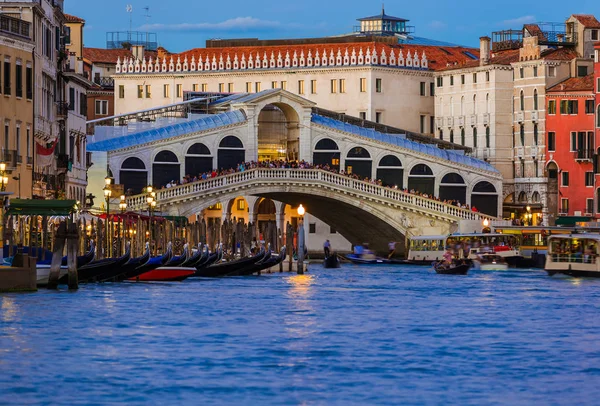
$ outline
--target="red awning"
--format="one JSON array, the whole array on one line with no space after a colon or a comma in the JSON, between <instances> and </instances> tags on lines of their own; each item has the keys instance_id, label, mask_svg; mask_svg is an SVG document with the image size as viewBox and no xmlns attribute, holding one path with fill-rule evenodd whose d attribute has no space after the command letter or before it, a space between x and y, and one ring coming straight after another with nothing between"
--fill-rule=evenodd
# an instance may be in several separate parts
<instances>
[{"instance_id":1,"label":"red awning","mask_svg":"<svg viewBox=\"0 0 600 406\"><path fill-rule=\"evenodd\" d=\"M110 213L110 221L118 221L135 222L139 219L143 221L147 221L151 218L149 216L133 212L128 212L124 213ZM152 216L152 222L163 222L167 220L162 217L158 216ZM107 216L106 212L95 216L103 220L105 220Z\"/></svg>"}]
</instances>

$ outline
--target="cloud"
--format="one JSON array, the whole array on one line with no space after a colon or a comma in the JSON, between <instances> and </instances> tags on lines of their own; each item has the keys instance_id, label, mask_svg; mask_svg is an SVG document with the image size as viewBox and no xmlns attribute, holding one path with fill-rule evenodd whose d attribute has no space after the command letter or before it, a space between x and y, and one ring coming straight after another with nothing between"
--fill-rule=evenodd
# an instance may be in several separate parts
<instances>
[{"instance_id":1,"label":"cloud","mask_svg":"<svg viewBox=\"0 0 600 406\"><path fill-rule=\"evenodd\" d=\"M535 16L531 15L526 15L528 16L523 16L513 19L501 21L500 25L509 26L514 25L518 26L521 25L535 22L536 20Z\"/></svg>"},{"instance_id":2,"label":"cloud","mask_svg":"<svg viewBox=\"0 0 600 406\"><path fill-rule=\"evenodd\" d=\"M441 21L436 20L432 20L428 25L429 28L436 30L442 30L446 28L447 28L447 24Z\"/></svg>"},{"instance_id":3,"label":"cloud","mask_svg":"<svg viewBox=\"0 0 600 406\"><path fill-rule=\"evenodd\" d=\"M196 32L219 31L242 31L251 30L274 29L284 29L283 24L277 21L262 20L252 17L238 17L215 23L189 23L167 24L147 24L140 27L139 31L191 31Z\"/></svg>"}]
</instances>

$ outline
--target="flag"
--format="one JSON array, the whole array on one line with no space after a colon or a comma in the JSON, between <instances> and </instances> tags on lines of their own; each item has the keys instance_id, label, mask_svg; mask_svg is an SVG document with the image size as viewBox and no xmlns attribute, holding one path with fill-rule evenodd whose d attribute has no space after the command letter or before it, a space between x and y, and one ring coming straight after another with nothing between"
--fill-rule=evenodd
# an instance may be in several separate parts
<instances>
[{"instance_id":1,"label":"flag","mask_svg":"<svg viewBox=\"0 0 600 406\"><path fill-rule=\"evenodd\" d=\"M43 146L36 142L36 166L43 167L47 167L51 165L53 161L54 157L54 152L57 145L57 140L55 140L51 147L47 148Z\"/></svg>"}]
</instances>

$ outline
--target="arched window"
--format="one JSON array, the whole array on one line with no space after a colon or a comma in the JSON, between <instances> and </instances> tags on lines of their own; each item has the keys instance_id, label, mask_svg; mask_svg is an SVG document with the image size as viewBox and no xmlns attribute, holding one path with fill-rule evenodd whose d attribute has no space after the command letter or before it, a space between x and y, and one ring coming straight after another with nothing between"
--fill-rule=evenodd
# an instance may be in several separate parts
<instances>
[{"instance_id":1,"label":"arched window","mask_svg":"<svg viewBox=\"0 0 600 406\"><path fill-rule=\"evenodd\" d=\"M240 139L234 136L227 136L220 142L219 147L222 148L243 148L243 144Z\"/></svg>"},{"instance_id":2,"label":"arched window","mask_svg":"<svg viewBox=\"0 0 600 406\"><path fill-rule=\"evenodd\" d=\"M476 207L480 212L493 216L498 216L498 205L499 197L495 186L489 182L485 181L482 181L476 184L471 195L471 203L472 207Z\"/></svg>"},{"instance_id":3,"label":"arched window","mask_svg":"<svg viewBox=\"0 0 600 406\"><path fill-rule=\"evenodd\" d=\"M521 124L520 127L520 133L521 145L524 146L525 146L525 129L523 124Z\"/></svg>"},{"instance_id":4,"label":"arched window","mask_svg":"<svg viewBox=\"0 0 600 406\"><path fill-rule=\"evenodd\" d=\"M534 98L533 102L534 106L534 110L538 110L538 92L536 88L534 91Z\"/></svg>"},{"instance_id":5,"label":"arched window","mask_svg":"<svg viewBox=\"0 0 600 406\"><path fill-rule=\"evenodd\" d=\"M486 94L486 113L489 113L490 111L490 101L489 94Z\"/></svg>"},{"instance_id":6,"label":"arched window","mask_svg":"<svg viewBox=\"0 0 600 406\"><path fill-rule=\"evenodd\" d=\"M402 164L399 158L395 156L391 155L387 155L380 160L379 165L381 167L402 167Z\"/></svg>"},{"instance_id":7,"label":"arched window","mask_svg":"<svg viewBox=\"0 0 600 406\"><path fill-rule=\"evenodd\" d=\"M369 153L365 148L361 147L354 147L348 152L347 157L350 158L369 158L371 157Z\"/></svg>"},{"instance_id":8,"label":"arched window","mask_svg":"<svg viewBox=\"0 0 600 406\"><path fill-rule=\"evenodd\" d=\"M475 94L473 97L473 114L477 114L477 97Z\"/></svg>"},{"instance_id":9,"label":"arched window","mask_svg":"<svg viewBox=\"0 0 600 406\"><path fill-rule=\"evenodd\" d=\"M486 128L486 148L490 148L491 141L490 138L490 128L488 125Z\"/></svg>"},{"instance_id":10,"label":"arched window","mask_svg":"<svg viewBox=\"0 0 600 406\"><path fill-rule=\"evenodd\" d=\"M522 191L519 195L518 200L520 203L524 203L527 202L527 195L526 193Z\"/></svg>"},{"instance_id":11,"label":"arched window","mask_svg":"<svg viewBox=\"0 0 600 406\"><path fill-rule=\"evenodd\" d=\"M523 111L524 111L524 93L521 89L520 96L520 110Z\"/></svg>"},{"instance_id":12,"label":"arched window","mask_svg":"<svg viewBox=\"0 0 600 406\"><path fill-rule=\"evenodd\" d=\"M466 203L466 185L463 177L457 173L450 173L445 175L442 179L440 183L439 192L439 198L443 201L458 201L463 204Z\"/></svg>"},{"instance_id":13,"label":"arched window","mask_svg":"<svg viewBox=\"0 0 600 406\"><path fill-rule=\"evenodd\" d=\"M122 163L121 170L131 169L136 170L143 170L147 169L144 163L141 159L134 157L132 157L127 159Z\"/></svg>"},{"instance_id":14,"label":"arched window","mask_svg":"<svg viewBox=\"0 0 600 406\"><path fill-rule=\"evenodd\" d=\"M433 172L430 167L425 164L417 164L416 166L411 169L410 175L413 176L433 176Z\"/></svg>"},{"instance_id":15,"label":"arched window","mask_svg":"<svg viewBox=\"0 0 600 406\"><path fill-rule=\"evenodd\" d=\"M209 149L205 144L201 143L198 143L194 144L188 149L187 154L190 155L209 155L211 154Z\"/></svg>"},{"instance_id":16,"label":"arched window","mask_svg":"<svg viewBox=\"0 0 600 406\"><path fill-rule=\"evenodd\" d=\"M464 178L460 175L456 173L449 173L442 178L441 184L465 184Z\"/></svg>"},{"instance_id":17,"label":"arched window","mask_svg":"<svg viewBox=\"0 0 600 406\"><path fill-rule=\"evenodd\" d=\"M473 192L478 193L495 193L497 192L495 186L489 182L485 181L482 181L475 185Z\"/></svg>"},{"instance_id":18,"label":"arched window","mask_svg":"<svg viewBox=\"0 0 600 406\"><path fill-rule=\"evenodd\" d=\"M165 163L177 163L179 162L177 157L173 152L169 151L160 151L156 156L154 160L154 162Z\"/></svg>"},{"instance_id":19,"label":"arched window","mask_svg":"<svg viewBox=\"0 0 600 406\"><path fill-rule=\"evenodd\" d=\"M478 135L477 134L477 128L475 127L473 127L473 147L476 148L477 148L478 144L477 139Z\"/></svg>"},{"instance_id":20,"label":"arched window","mask_svg":"<svg viewBox=\"0 0 600 406\"><path fill-rule=\"evenodd\" d=\"M534 145L538 146L538 125L536 124L534 124Z\"/></svg>"},{"instance_id":21,"label":"arched window","mask_svg":"<svg viewBox=\"0 0 600 406\"><path fill-rule=\"evenodd\" d=\"M465 146L466 144L465 130L463 127L461 130L461 145Z\"/></svg>"},{"instance_id":22,"label":"arched window","mask_svg":"<svg viewBox=\"0 0 600 406\"><path fill-rule=\"evenodd\" d=\"M328 150L335 151L339 150L339 148L336 142L330 139L326 138L321 140L315 145L315 150Z\"/></svg>"},{"instance_id":23,"label":"arched window","mask_svg":"<svg viewBox=\"0 0 600 406\"><path fill-rule=\"evenodd\" d=\"M450 142L453 143L454 143L454 131L452 130L450 130Z\"/></svg>"}]
</instances>

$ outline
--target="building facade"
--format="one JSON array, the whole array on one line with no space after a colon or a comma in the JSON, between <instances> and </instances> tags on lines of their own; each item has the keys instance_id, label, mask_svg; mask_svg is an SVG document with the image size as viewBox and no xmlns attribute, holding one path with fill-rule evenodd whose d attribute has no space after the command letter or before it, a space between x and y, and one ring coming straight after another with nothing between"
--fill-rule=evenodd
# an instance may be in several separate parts
<instances>
[{"instance_id":1,"label":"building facade","mask_svg":"<svg viewBox=\"0 0 600 406\"><path fill-rule=\"evenodd\" d=\"M23 198L32 198L33 150L34 106L34 57L33 53L34 45L32 40L33 30L32 25L26 21L6 15L0 15L0 122L2 134L0 145L2 152L0 156L0 162L4 163L9 173L2 176L7 176L9 182L5 191L14 193L14 197Z\"/></svg>"},{"instance_id":2,"label":"building facade","mask_svg":"<svg viewBox=\"0 0 600 406\"><path fill-rule=\"evenodd\" d=\"M478 50L449 44L413 39L407 42L408 30L405 20L383 14L360 20L361 26L356 33L336 37L295 40L238 40L208 41L208 48L199 48L174 55L159 47L157 57L119 59L115 76L115 115L153 108L182 101L186 92L257 93L263 90L280 88L309 99L325 109L419 133L434 134L434 88L432 71L436 68L478 59Z\"/></svg>"},{"instance_id":3,"label":"building facade","mask_svg":"<svg viewBox=\"0 0 600 406\"><path fill-rule=\"evenodd\" d=\"M546 99L546 155L549 186L553 181L558 185L553 189L557 191L558 212L560 216L593 216L595 212L594 208L595 188L595 178L593 162L597 143L594 129L595 113L594 74L583 77L571 78L548 89Z\"/></svg>"}]
</instances>

